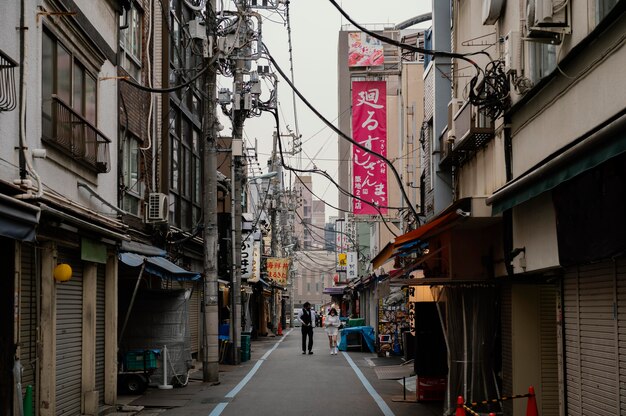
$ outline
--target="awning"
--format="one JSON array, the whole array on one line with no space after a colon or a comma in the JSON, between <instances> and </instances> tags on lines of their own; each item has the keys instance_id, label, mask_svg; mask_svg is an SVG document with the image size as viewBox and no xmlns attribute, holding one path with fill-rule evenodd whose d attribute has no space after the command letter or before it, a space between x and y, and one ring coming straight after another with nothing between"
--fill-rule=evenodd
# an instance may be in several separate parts
<instances>
[{"instance_id":1,"label":"awning","mask_svg":"<svg viewBox=\"0 0 626 416\"><path fill-rule=\"evenodd\" d=\"M323 290L323 294L336 295L343 295L346 288L346 286L340 286L336 287L325 287Z\"/></svg>"},{"instance_id":2,"label":"awning","mask_svg":"<svg viewBox=\"0 0 626 416\"><path fill-rule=\"evenodd\" d=\"M163 257L155 256L146 256L141 254L126 252L120 252L118 256L119 260L130 267L138 267L145 263L145 272L155 275L162 278L183 281L195 281L200 279L201 275L198 273L188 271L180 267Z\"/></svg>"},{"instance_id":3,"label":"awning","mask_svg":"<svg viewBox=\"0 0 626 416\"><path fill-rule=\"evenodd\" d=\"M400 255L407 255L417 250L421 246L417 243L432 234L461 216L455 209L451 212L447 212L416 229L395 238L393 242L386 245L376 257L372 261L374 269L379 268L391 258Z\"/></svg>"},{"instance_id":4,"label":"awning","mask_svg":"<svg viewBox=\"0 0 626 416\"><path fill-rule=\"evenodd\" d=\"M497 214L527 201L588 170L593 168L626 151L626 115L622 115L604 126L588 134L576 144L557 154L551 156L533 169L517 178L495 192L492 196L487 199L487 203L492 205L493 215Z\"/></svg>"},{"instance_id":5,"label":"awning","mask_svg":"<svg viewBox=\"0 0 626 416\"><path fill-rule=\"evenodd\" d=\"M32 205L0 193L0 235L6 237L22 241L27 241L31 242L35 240L36 233L34 228L38 225L41 211L39 207Z\"/></svg>"}]
</instances>

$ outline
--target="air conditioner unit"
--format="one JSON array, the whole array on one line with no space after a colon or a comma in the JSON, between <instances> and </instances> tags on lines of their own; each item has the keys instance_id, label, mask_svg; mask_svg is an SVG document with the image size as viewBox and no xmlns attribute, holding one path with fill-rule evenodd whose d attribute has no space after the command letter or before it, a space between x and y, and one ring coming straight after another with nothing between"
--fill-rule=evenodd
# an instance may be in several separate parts
<instances>
[{"instance_id":1,"label":"air conditioner unit","mask_svg":"<svg viewBox=\"0 0 626 416\"><path fill-rule=\"evenodd\" d=\"M504 38L504 70L506 74L513 72L521 75L521 50L520 33L516 31L510 31Z\"/></svg>"},{"instance_id":2,"label":"air conditioner unit","mask_svg":"<svg viewBox=\"0 0 626 416\"><path fill-rule=\"evenodd\" d=\"M454 120L457 114L460 110L464 103L464 100L457 98L452 98L448 105L448 131L454 130Z\"/></svg>"},{"instance_id":3,"label":"air conditioner unit","mask_svg":"<svg viewBox=\"0 0 626 416\"><path fill-rule=\"evenodd\" d=\"M148 197L148 204L146 212L146 222L167 222L169 214L169 206L168 199L167 195L160 193L150 193Z\"/></svg>"},{"instance_id":4,"label":"air conditioner unit","mask_svg":"<svg viewBox=\"0 0 626 416\"><path fill-rule=\"evenodd\" d=\"M546 43L556 44L561 42L562 38L561 34L567 34L571 33L568 15L568 0L527 0L527 10L526 20L527 32L524 40Z\"/></svg>"}]
</instances>

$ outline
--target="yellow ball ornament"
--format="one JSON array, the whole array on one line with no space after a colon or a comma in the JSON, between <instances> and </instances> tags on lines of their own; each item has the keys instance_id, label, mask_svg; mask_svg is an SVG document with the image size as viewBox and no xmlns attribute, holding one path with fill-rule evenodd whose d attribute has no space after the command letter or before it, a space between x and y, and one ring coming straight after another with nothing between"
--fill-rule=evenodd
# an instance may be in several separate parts
<instances>
[{"instance_id":1,"label":"yellow ball ornament","mask_svg":"<svg viewBox=\"0 0 626 416\"><path fill-rule=\"evenodd\" d=\"M66 282L70 280L72 276L72 269L69 264L63 263L57 265L54 269L53 275L56 281L61 282Z\"/></svg>"}]
</instances>

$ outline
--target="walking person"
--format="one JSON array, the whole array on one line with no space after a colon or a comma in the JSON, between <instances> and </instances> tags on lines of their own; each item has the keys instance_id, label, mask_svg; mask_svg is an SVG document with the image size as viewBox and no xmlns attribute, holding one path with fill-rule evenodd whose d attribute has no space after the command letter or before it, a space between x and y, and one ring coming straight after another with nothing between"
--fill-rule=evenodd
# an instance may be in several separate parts
<instances>
[{"instance_id":1,"label":"walking person","mask_svg":"<svg viewBox=\"0 0 626 416\"><path fill-rule=\"evenodd\" d=\"M301 322L302 340L302 354L306 354L307 346L307 335L308 337L308 354L313 354L312 348L313 344L313 328L315 325L315 311L311 310L311 306L309 302L304 302L303 308L299 314L298 318Z\"/></svg>"},{"instance_id":2,"label":"walking person","mask_svg":"<svg viewBox=\"0 0 626 416\"><path fill-rule=\"evenodd\" d=\"M328 336L331 355L336 355L338 351L337 350L337 338L338 332L340 325L340 321L339 317L335 308L331 308L327 317L325 321L326 332Z\"/></svg>"}]
</instances>

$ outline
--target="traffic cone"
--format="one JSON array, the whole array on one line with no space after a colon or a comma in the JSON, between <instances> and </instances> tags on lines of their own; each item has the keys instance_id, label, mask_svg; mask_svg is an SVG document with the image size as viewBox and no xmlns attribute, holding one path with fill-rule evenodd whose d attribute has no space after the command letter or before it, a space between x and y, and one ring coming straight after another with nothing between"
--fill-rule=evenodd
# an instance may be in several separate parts
<instances>
[{"instance_id":1,"label":"traffic cone","mask_svg":"<svg viewBox=\"0 0 626 416\"><path fill-rule=\"evenodd\" d=\"M282 326L280 322L278 323L277 334L278 336L282 336L283 335L282 332Z\"/></svg>"},{"instance_id":2,"label":"traffic cone","mask_svg":"<svg viewBox=\"0 0 626 416\"><path fill-rule=\"evenodd\" d=\"M455 416L466 416L466 413L464 407L464 400L462 396L458 396L457 401L457 408L455 414Z\"/></svg>"},{"instance_id":3,"label":"traffic cone","mask_svg":"<svg viewBox=\"0 0 626 416\"><path fill-rule=\"evenodd\" d=\"M537 405L535 393L534 388L533 386L529 386L528 394L529 394L528 402L527 403L526 416L537 416L539 415Z\"/></svg>"}]
</instances>

